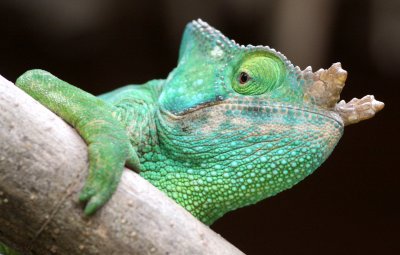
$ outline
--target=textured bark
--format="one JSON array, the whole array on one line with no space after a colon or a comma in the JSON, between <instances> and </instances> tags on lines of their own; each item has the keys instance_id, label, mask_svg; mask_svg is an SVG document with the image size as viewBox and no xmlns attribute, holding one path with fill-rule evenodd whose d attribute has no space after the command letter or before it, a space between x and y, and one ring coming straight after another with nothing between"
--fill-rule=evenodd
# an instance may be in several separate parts
<instances>
[{"instance_id":1,"label":"textured bark","mask_svg":"<svg viewBox=\"0 0 400 255\"><path fill-rule=\"evenodd\" d=\"M77 194L83 185L88 168L86 145L76 132L62 120L9 82L0 76L0 241L17 248L25 254L242 254L239 250L200 222L161 192L135 173L125 169L120 185L110 201L92 217L84 217L81 204L77 202Z\"/></svg>"}]
</instances>

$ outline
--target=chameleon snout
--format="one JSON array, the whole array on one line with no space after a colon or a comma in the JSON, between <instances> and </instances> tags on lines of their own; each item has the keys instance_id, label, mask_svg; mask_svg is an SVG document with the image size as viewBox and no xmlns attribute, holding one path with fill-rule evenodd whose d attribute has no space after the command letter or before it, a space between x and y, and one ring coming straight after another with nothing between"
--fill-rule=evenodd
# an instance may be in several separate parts
<instances>
[{"instance_id":1,"label":"chameleon snout","mask_svg":"<svg viewBox=\"0 0 400 255\"><path fill-rule=\"evenodd\" d=\"M378 112L384 108L384 103L375 99L373 95L367 95L360 99L354 98L347 103L343 100L339 101L341 92L345 85L345 82L347 78L347 72L342 67L340 62L334 64L328 69L320 69L316 72L312 72L312 68L308 67L300 73L306 81L305 88L304 100L312 103L322 108L336 112L341 118L345 126L359 122L373 117Z\"/></svg>"}]
</instances>

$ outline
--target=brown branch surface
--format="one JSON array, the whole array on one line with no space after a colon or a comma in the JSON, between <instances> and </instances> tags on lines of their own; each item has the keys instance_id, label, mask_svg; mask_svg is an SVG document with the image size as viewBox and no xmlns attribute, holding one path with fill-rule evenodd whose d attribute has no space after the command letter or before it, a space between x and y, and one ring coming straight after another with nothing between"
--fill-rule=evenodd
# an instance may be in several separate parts
<instances>
[{"instance_id":1,"label":"brown branch surface","mask_svg":"<svg viewBox=\"0 0 400 255\"><path fill-rule=\"evenodd\" d=\"M0 76L0 241L19 249L25 254L229 254L244 254L196 219L164 194L134 172L125 169L120 185L110 201L92 217L84 217L81 204L77 202L77 194L83 185L88 168L86 145L77 133L57 116L38 103L11 83Z\"/></svg>"}]
</instances>

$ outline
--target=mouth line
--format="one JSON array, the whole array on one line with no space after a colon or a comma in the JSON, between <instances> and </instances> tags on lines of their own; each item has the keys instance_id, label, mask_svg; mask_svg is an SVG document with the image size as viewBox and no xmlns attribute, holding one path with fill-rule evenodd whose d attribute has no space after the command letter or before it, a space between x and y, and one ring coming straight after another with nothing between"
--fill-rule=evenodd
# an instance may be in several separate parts
<instances>
[{"instance_id":1,"label":"mouth line","mask_svg":"<svg viewBox=\"0 0 400 255\"><path fill-rule=\"evenodd\" d=\"M312 114L318 115L327 118L329 118L337 122L338 124L343 125L343 122L339 114L332 110L323 109L316 106L311 105L307 104L303 104L295 105L287 103L279 102L275 100L254 100L254 98L232 98L234 99L219 100L217 101L205 102L181 112L171 114L176 118L183 118L185 115L193 113L204 109L213 107L219 105L224 105L231 106L233 110L242 110L257 111L266 112L268 108L269 111L275 114L287 114L289 110L305 112Z\"/></svg>"},{"instance_id":2,"label":"mouth line","mask_svg":"<svg viewBox=\"0 0 400 255\"><path fill-rule=\"evenodd\" d=\"M206 102L199 104L194 107L192 107L188 109L178 113L174 113L175 116L181 116L183 117L184 115L192 113L198 111L202 109L208 108L217 105L224 104L224 101L209 101L211 102Z\"/></svg>"}]
</instances>

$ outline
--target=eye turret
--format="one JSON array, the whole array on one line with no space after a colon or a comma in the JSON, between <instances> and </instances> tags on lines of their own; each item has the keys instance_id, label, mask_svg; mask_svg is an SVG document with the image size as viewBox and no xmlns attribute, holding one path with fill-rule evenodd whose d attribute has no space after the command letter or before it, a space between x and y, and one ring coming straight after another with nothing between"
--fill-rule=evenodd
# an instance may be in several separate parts
<instances>
[{"instance_id":1,"label":"eye turret","mask_svg":"<svg viewBox=\"0 0 400 255\"><path fill-rule=\"evenodd\" d=\"M264 52L252 52L245 56L240 62L234 72L234 76L232 79L232 87L237 93L245 95L258 95L263 94L276 88L282 83L286 75L285 66L281 59L272 54Z\"/></svg>"}]
</instances>

